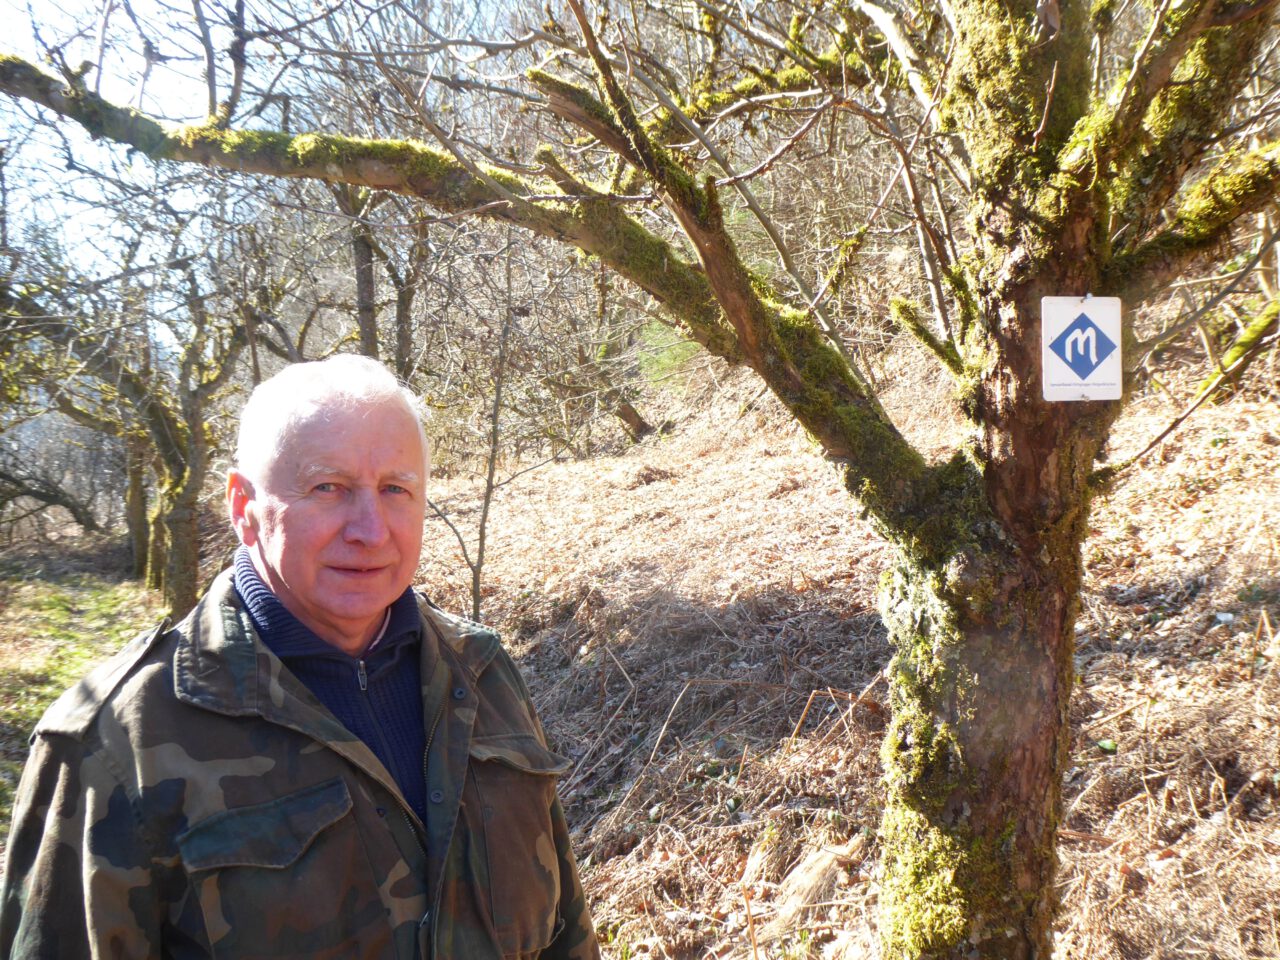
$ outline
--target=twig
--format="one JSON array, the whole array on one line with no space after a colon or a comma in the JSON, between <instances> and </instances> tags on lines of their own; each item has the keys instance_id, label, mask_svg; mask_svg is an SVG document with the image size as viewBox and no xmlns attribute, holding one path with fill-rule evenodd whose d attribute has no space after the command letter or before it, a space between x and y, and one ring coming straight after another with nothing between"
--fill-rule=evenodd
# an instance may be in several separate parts
<instances>
[{"instance_id":1,"label":"twig","mask_svg":"<svg viewBox=\"0 0 1280 960\"><path fill-rule=\"evenodd\" d=\"M1056 832L1060 838L1096 842L1107 844L1108 846L1113 845L1118 842L1117 840L1098 834L1061 828Z\"/></svg>"},{"instance_id":2,"label":"twig","mask_svg":"<svg viewBox=\"0 0 1280 960\"><path fill-rule=\"evenodd\" d=\"M193 15L197 25L199 35L205 58L207 97L207 117L215 117L217 110L217 77L215 56L211 34L200 0L192 0Z\"/></svg>"},{"instance_id":3,"label":"twig","mask_svg":"<svg viewBox=\"0 0 1280 960\"><path fill-rule=\"evenodd\" d=\"M604 650L618 667L630 688L591 745L578 762L564 789L565 793L569 793L601 764L608 755L607 753L599 759L588 769L580 773L583 763L596 751L630 699L636 694L636 685L609 646L605 643Z\"/></svg>"},{"instance_id":4,"label":"twig","mask_svg":"<svg viewBox=\"0 0 1280 960\"><path fill-rule=\"evenodd\" d=\"M735 175L719 179L715 181L717 187L732 185L752 178L771 169L775 163L804 139L808 132L834 102L834 98L829 97L816 107L811 115L791 137L786 140L780 148L752 169Z\"/></svg>"},{"instance_id":5,"label":"twig","mask_svg":"<svg viewBox=\"0 0 1280 960\"><path fill-rule=\"evenodd\" d=\"M880 671L863 689L856 697L842 691L833 690L830 686L824 690L815 689L811 692L800 717L796 724L790 737L784 754L790 752L801 729L811 706L815 698L822 695L827 696L834 700L839 699L850 701L852 705L851 709L863 703L867 695L885 676Z\"/></svg>"},{"instance_id":6,"label":"twig","mask_svg":"<svg viewBox=\"0 0 1280 960\"><path fill-rule=\"evenodd\" d=\"M1249 276L1265 254L1280 238L1280 228L1276 228L1267 238L1251 258L1234 275L1230 281L1216 294L1189 316L1177 322L1154 337L1139 343L1138 347L1142 352L1141 364L1151 352L1192 326L1198 323L1203 316L1215 307L1234 291L1245 278Z\"/></svg>"},{"instance_id":7,"label":"twig","mask_svg":"<svg viewBox=\"0 0 1280 960\"><path fill-rule=\"evenodd\" d=\"M1037 150L1046 128L1057 79L1059 62L1055 60L1048 86L1045 105L1040 124L1033 136L1033 150Z\"/></svg>"},{"instance_id":8,"label":"twig","mask_svg":"<svg viewBox=\"0 0 1280 960\"><path fill-rule=\"evenodd\" d=\"M1108 482L1124 470L1138 462L1178 427L1205 402L1217 394L1217 386L1238 369L1251 362L1260 345L1269 341L1262 339L1247 350L1229 367L1223 370L1216 381L1207 389L1162 431L1137 454L1118 464L1094 472L1090 478L1090 483Z\"/></svg>"},{"instance_id":9,"label":"twig","mask_svg":"<svg viewBox=\"0 0 1280 960\"><path fill-rule=\"evenodd\" d=\"M703 875L716 884L723 890L728 890L728 884L721 880L708 870L703 860L690 844L684 834L668 823L664 822L658 825L660 830L664 830L676 837L679 842L683 845L693 863L697 865Z\"/></svg>"},{"instance_id":10,"label":"twig","mask_svg":"<svg viewBox=\"0 0 1280 960\"><path fill-rule=\"evenodd\" d=\"M691 687L698 686L732 686L753 687L786 692L792 689L785 685L764 683L752 681L704 678L697 678L687 681L674 701L660 730L649 758L646 763L646 767L650 765L655 761L657 753L676 710Z\"/></svg>"},{"instance_id":11,"label":"twig","mask_svg":"<svg viewBox=\"0 0 1280 960\"><path fill-rule=\"evenodd\" d=\"M1139 700L1121 709L1089 723L1083 727L1083 731L1087 731L1092 729L1109 721L1116 719L1129 713L1146 703L1150 703L1152 698L1147 697Z\"/></svg>"},{"instance_id":12,"label":"twig","mask_svg":"<svg viewBox=\"0 0 1280 960\"><path fill-rule=\"evenodd\" d=\"M751 908L751 894L749 889L744 884L742 887L742 894L745 906L748 930L752 951L753 960L759 960L758 945L755 930L754 919Z\"/></svg>"}]
</instances>

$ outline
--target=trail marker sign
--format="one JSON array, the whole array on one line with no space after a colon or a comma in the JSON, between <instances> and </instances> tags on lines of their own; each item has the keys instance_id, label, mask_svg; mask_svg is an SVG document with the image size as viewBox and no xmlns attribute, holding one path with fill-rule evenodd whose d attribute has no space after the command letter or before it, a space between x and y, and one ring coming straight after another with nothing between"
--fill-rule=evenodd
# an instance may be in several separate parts
<instances>
[{"instance_id":1,"label":"trail marker sign","mask_svg":"<svg viewBox=\"0 0 1280 960\"><path fill-rule=\"evenodd\" d=\"M1120 399L1122 394L1121 331L1121 301L1114 297L1043 297L1042 302L1042 379L1044 400L1049 401L1110 400Z\"/></svg>"}]
</instances>

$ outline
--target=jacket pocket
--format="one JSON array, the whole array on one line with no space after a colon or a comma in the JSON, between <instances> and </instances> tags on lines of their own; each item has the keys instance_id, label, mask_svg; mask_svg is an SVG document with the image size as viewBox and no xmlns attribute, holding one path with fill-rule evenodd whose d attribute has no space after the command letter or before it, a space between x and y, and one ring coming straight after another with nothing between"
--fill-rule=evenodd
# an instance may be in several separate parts
<instances>
[{"instance_id":1,"label":"jacket pocket","mask_svg":"<svg viewBox=\"0 0 1280 960\"><path fill-rule=\"evenodd\" d=\"M559 925L560 864L550 816L557 778L571 767L571 762L549 751L534 735L476 737L470 746L471 767L482 815L484 840L489 876L489 904L494 929L503 957L519 957L538 953L552 942Z\"/></svg>"},{"instance_id":2,"label":"jacket pocket","mask_svg":"<svg viewBox=\"0 0 1280 960\"><path fill-rule=\"evenodd\" d=\"M353 802L345 781L340 777L258 804L226 810L197 823L178 838L179 851L201 909L213 954L219 958L349 957L378 958L393 956L390 927L353 814Z\"/></svg>"}]
</instances>

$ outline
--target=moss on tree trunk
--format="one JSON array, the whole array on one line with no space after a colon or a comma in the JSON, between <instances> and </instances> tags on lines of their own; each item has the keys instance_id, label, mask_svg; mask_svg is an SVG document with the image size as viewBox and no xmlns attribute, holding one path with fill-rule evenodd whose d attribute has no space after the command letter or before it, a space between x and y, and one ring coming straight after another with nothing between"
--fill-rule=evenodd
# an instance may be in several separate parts
<instances>
[{"instance_id":1,"label":"moss on tree trunk","mask_svg":"<svg viewBox=\"0 0 1280 960\"><path fill-rule=\"evenodd\" d=\"M149 522L147 514L145 472L145 444L131 437L127 439L125 517L129 540L133 575L137 580L146 577L149 552Z\"/></svg>"},{"instance_id":2,"label":"moss on tree trunk","mask_svg":"<svg viewBox=\"0 0 1280 960\"><path fill-rule=\"evenodd\" d=\"M943 570L901 562L884 578L881 608L896 650L891 672L893 719L882 746L887 795L882 834L885 849L881 925L885 960L904 958L1025 958L1050 956L1050 935L1054 909L1054 839L1058 820L1067 713L1072 677L1071 641L1075 598L1061 582L1047 583L1015 558L987 566L980 579L965 585L979 593L962 596Z\"/></svg>"},{"instance_id":3,"label":"moss on tree trunk","mask_svg":"<svg viewBox=\"0 0 1280 960\"><path fill-rule=\"evenodd\" d=\"M164 519L169 546L167 554L164 581L164 596L170 614L175 620L183 616L194 607L198 598L200 547L198 523L198 510L195 502L189 502L185 497L166 512Z\"/></svg>"}]
</instances>

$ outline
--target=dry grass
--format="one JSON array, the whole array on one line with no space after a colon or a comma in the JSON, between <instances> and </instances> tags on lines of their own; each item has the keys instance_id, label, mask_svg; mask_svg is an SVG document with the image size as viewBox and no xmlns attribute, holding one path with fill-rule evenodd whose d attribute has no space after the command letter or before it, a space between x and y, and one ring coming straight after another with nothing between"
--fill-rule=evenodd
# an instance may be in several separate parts
<instances>
[{"instance_id":1,"label":"dry grass","mask_svg":"<svg viewBox=\"0 0 1280 960\"><path fill-rule=\"evenodd\" d=\"M1096 508L1093 537L1086 546L1088 572L1077 662L1082 681L1075 700L1074 768L1069 772L1065 828L1106 837L1105 841L1069 839L1062 847L1064 911L1059 956L1084 958L1280 958L1280 684L1280 649L1274 633L1280 602L1280 554L1276 521L1280 514L1280 422L1275 401L1258 396L1202 411ZM1175 408L1148 397L1122 423L1123 447L1155 435Z\"/></svg>"},{"instance_id":2,"label":"dry grass","mask_svg":"<svg viewBox=\"0 0 1280 960\"><path fill-rule=\"evenodd\" d=\"M874 957L881 676L889 651L874 609L874 587L886 555L811 444L750 380L702 378L671 405L678 432L613 458L543 467L502 488L493 507L483 616L499 626L522 664L557 747L576 761L563 789L594 911L610 957ZM1203 409L1095 507L1080 639L1072 766L1066 787L1059 956L1087 958L1280 957L1280 809L1280 652L1262 620L1280 611L1276 517L1280 515L1280 422L1275 403L1255 390L1253 397ZM924 360L909 352L891 355L882 371L888 404L916 444L937 455L957 436L938 382L920 391ZM439 520L431 523L423 578L446 605L467 609L469 584L454 538ZM1136 402L1116 430L1117 457L1142 448L1181 408L1153 395ZM476 488L454 478L440 496L460 527L475 522Z\"/></svg>"}]
</instances>

